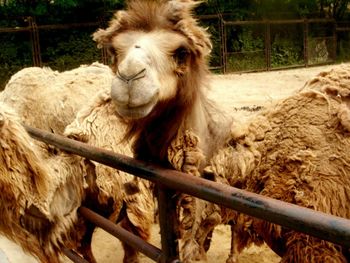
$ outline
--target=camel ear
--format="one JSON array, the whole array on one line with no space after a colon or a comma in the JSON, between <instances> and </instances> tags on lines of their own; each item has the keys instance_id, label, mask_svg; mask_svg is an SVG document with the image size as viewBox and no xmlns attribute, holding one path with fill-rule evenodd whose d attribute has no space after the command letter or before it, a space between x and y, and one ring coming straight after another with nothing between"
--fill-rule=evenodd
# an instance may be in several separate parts
<instances>
[{"instance_id":1,"label":"camel ear","mask_svg":"<svg viewBox=\"0 0 350 263\"><path fill-rule=\"evenodd\" d=\"M194 49L198 54L196 55L201 55L205 57L210 54L212 48L212 44L207 30L199 26L197 20L193 18L192 12L195 7L202 3L202 1L186 0L170 0L168 3L168 19L173 22L175 28L179 31L190 40L191 40L194 45Z\"/></svg>"},{"instance_id":2,"label":"camel ear","mask_svg":"<svg viewBox=\"0 0 350 263\"><path fill-rule=\"evenodd\" d=\"M115 12L114 18L110 21L109 26L107 29L99 29L92 35L95 42L97 42L97 46L98 48L102 48L105 46L110 44L112 40L112 38L116 35L118 31L126 21L125 17L127 16L127 12L122 10Z\"/></svg>"},{"instance_id":3,"label":"camel ear","mask_svg":"<svg viewBox=\"0 0 350 263\"><path fill-rule=\"evenodd\" d=\"M202 3L202 1L184 0L170 0L168 3L168 8L169 20L174 22L175 23L179 22L181 20L192 16L192 12L195 7Z\"/></svg>"}]
</instances>

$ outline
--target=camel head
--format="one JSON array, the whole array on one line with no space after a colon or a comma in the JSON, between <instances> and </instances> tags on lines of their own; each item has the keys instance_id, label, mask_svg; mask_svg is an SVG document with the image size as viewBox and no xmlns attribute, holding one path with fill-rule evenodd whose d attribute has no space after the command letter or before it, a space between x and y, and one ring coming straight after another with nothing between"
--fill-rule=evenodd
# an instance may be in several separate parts
<instances>
[{"instance_id":1,"label":"camel head","mask_svg":"<svg viewBox=\"0 0 350 263\"><path fill-rule=\"evenodd\" d=\"M192 16L192 9L201 2L192 0L172 0L168 1L162 0L134 0L128 2L126 10L118 11L107 29L100 29L92 35L99 47L106 47L111 57L111 67L115 75L112 83L111 94L118 115L125 119L136 120L150 115L158 105L167 104L172 100L176 99L178 105L193 103L194 98L198 92L199 82L206 81L201 77L207 74L206 59L211 50L211 44L206 30L200 27Z\"/></svg>"}]
</instances>

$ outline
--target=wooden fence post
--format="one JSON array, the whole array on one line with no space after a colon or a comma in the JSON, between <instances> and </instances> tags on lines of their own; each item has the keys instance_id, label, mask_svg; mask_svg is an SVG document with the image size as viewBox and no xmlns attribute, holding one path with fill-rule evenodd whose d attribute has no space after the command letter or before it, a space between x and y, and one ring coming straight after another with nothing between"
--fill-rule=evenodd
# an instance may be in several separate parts
<instances>
[{"instance_id":1,"label":"wooden fence post","mask_svg":"<svg viewBox=\"0 0 350 263\"><path fill-rule=\"evenodd\" d=\"M29 23L30 32L30 36L32 47L32 51L33 65L38 67L42 67L41 52L40 47L39 32L37 25L34 18L32 17L27 17L28 25Z\"/></svg>"}]
</instances>

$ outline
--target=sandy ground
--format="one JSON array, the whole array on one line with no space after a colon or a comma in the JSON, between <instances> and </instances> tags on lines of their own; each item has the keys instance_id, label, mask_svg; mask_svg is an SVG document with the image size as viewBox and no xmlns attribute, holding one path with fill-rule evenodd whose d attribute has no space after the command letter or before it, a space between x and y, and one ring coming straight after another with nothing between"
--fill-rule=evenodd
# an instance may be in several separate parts
<instances>
[{"instance_id":1,"label":"sandy ground","mask_svg":"<svg viewBox=\"0 0 350 263\"><path fill-rule=\"evenodd\" d=\"M243 74L221 75L213 76L214 85L209 96L219 102L224 109L231 112L246 106L265 106L271 103L277 99L284 98L302 87L306 81L320 72L336 66L332 65L330 66L316 67L290 70ZM117 263L122 262L123 252L119 241L102 230L98 229L95 233L93 243L93 250L98 262L105 263ZM212 244L208 252L208 263L224 263L228 255L230 246L230 229L226 226L219 226L215 231L213 237ZM24 254L20 248L5 238L0 236L0 263L36 263L37 261L31 257ZM243 252L239 258L239 263L271 263L278 262L279 258L267 246L257 247L253 246ZM154 225L150 242L160 248L159 227ZM154 262L142 256L141 263ZM70 262L67 258L66 262Z\"/></svg>"}]
</instances>

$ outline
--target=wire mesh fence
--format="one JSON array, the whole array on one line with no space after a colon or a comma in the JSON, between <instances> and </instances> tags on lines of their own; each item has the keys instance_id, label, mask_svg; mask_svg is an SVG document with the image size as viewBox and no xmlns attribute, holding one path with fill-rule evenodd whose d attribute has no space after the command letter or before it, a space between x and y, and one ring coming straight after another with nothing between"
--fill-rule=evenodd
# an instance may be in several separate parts
<instances>
[{"instance_id":1,"label":"wire mesh fence","mask_svg":"<svg viewBox=\"0 0 350 263\"><path fill-rule=\"evenodd\" d=\"M229 16L216 14L212 15L199 16L200 23L207 28L212 37L213 49L209 63L214 72L227 73L272 70L294 67L301 67L335 63L350 60L350 22L337 22L331 19L279 20L229 21ZM97 49L91 38L91 34L99 27L107 26L104 21L89 23L60 24L56 25L38 25L33 17L17 18L12 27L0 28L0 77L0 89L4 87L10 76L22 68L30 66L47 66L53 69L62 71L72 69L82 64L89 64L94 61L100 61L108 64L106 53Z\"/></svg>"}]
</instances>

